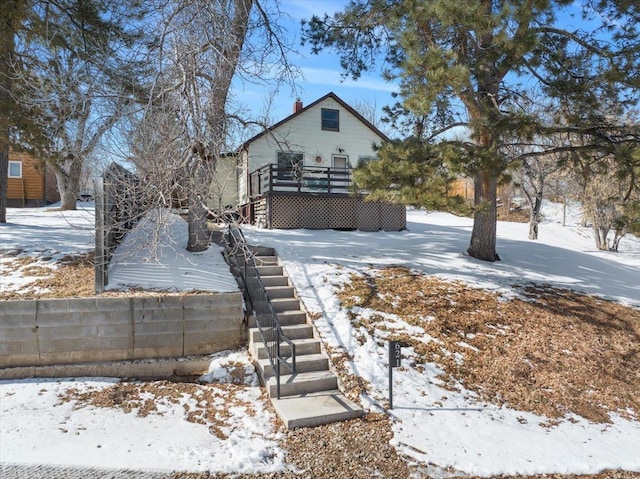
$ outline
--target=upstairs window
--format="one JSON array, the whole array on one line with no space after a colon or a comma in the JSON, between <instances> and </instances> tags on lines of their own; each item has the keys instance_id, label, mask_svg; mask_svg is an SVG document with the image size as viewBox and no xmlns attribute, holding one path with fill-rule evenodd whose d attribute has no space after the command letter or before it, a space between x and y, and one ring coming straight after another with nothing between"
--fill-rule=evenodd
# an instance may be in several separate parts
<instances>
[{"instance_id":1,"label":"upstairs window","mask_svg":"<svg viewBox=\"0 0 640 479\"><path fill-rule=\"evenodd\" d=\"M8 177L11 178L22 178L22 162L18 161L9 161L8 172Z\"/></svg>"},{"instance_id":2,"label":"upstairs window","mask_svg":"<svg viewBox=\"0 0 640 479\"><path fill-rule=\"evenodd\" d=\"M339 110L331 109L326 109L322 108L321 111L321 122L322 130L333 131L339 131Z\"/></svg>"}]
</instances>

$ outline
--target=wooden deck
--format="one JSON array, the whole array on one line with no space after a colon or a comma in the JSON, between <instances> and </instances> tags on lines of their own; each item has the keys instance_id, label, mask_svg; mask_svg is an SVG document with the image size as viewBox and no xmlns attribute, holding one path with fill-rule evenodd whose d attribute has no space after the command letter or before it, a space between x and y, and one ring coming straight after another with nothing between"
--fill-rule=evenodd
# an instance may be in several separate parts
<instances>
[{"instance_id":1,"label":"wooden deck","mask_svg":"<svg viewBox=\"0 0 640 479\"><path fill-rule=\"evenodd\" d=\"M350 171L345 169L304 167L283 168L271 163L255 171L250 176L250 204L245 207L252 224L271 229L293 229L297 228L377 231L381 230L396 231L406 229L406 207L379 201L367 201L366 196L356 192L352 184Z\"/></svg>"}]
</instances>

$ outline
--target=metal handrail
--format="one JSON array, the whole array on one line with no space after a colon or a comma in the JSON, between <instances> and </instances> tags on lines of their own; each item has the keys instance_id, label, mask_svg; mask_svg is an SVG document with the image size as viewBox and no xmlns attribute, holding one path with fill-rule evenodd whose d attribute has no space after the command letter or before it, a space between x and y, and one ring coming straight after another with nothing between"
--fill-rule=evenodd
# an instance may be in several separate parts
<instances>
[{"instance_id":1,"label":"metal handrail","mask_svg":"<svg viewBox=\"0 0 640 479\"><path fill-rule=\"evenodd\" d=\"M228 243L231 251L235 256L243 281L245 302L250 304L258 327L267 352L268 359L274 371L276 380L276 395L280 400L280 366L284 365L292 374L296 374L296 348L295 343L284 335L276 313L266 291L256 265L254 253L247 244L243 234L239 227L235 225L229 225ZM284 355L280 346L283 342L290 346L290 355ZM287 359L291 359L290 364Z\"/></svg>"}]
</instances>

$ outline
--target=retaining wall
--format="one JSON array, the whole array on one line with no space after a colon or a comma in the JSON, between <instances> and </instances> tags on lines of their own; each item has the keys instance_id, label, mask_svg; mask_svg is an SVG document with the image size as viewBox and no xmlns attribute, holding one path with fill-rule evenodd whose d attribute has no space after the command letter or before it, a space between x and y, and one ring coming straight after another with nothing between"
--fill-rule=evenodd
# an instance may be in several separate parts
<instances>
[{"instance_id":1,"label":"retaining wall","mask_svg":"<svg viewBox=\"0 0 640 479\"><path fill-rule=\"evenodd\" d=\"M241 292L228 293L143 297L105 297L0 301L0 368L26 366L34 366L189 356L207 354L242 345L245 341Z\"/></svg>"}]
</instances>

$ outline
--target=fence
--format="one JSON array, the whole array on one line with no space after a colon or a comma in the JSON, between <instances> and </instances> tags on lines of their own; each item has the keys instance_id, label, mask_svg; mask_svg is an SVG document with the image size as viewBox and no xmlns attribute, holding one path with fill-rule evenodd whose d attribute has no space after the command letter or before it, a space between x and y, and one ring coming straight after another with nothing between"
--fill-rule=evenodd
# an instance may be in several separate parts
<instances>
[{"instance_id":1,"label":"fence","mask_svg":"<svg viewBox=\"0 0 640 479\"><path fill-rule=\"evenodd\" d=\"M140 183L138 178L132 173L116 163L112 163L105 171L102 177L94 181L95 211L95 292L100 294L108 283L108 266L113 253L126 234L137 222L143 210L140 198Z\"/></svg>"}]
</instances>

